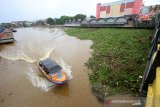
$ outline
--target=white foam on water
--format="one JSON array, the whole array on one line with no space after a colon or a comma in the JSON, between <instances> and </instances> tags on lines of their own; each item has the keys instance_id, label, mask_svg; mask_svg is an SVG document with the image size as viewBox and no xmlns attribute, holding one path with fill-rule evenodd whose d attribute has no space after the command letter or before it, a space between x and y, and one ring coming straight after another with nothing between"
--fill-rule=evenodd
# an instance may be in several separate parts
<instances>
[{"instance_id":1,"label":"white foam on water","mask_svg":"<svg viewBox=\"0 0 160 107\"><path fill-rule=\"evenodd\" d=\"M57 85L47 80L47 78L43 78L41 77L37 74L35 73L37 72L32 69L34 68L29 67L29 71L25 73L28 75L27 77L29 81L33 84L33 86L38 88L44 91L45 92L47 92L52 89ZM71 68L71 67L66 64L62 58L60 59L62 60L56 61L62 68L67 74L69 78L69 80L72 79L71 71L72 73Z\"/></svg>"},{"instance_id":2,"label":"white foam on water","mask_svg":"<svg viewBox=\"0 0 160 107\"><path fill-rule=\"evenodd\" d=\"M65 34L62 30L55 28L53 34L54 35L52 39L54 39L58 37L64 36Z\"/></svg>"},{"instance_id":3,"label":"white foam on water","mask_svg":"<svg viewBox=\"0 0 160 107\"><path fill-rule=\"evenodd\" d=\"M7 59L14 60L23 60L31 63L41 60L48 58L53 50L54 50L55 46L51 47L48 47L43 50L44 51L40 53L43 53L43 55L39 55L41 56L37 58L26 55L22 50L17 50L13 48L14 49L10 48L7 48L7 50L3 51L0 52L0 56Z\"/></svg>"},{"instance_id":4,"label":"white foam on water","mask_svg":"<svg viewBox=\"0 0 160 107\"><path fill-rule=\"evenodd\" d=\"M52 39L55 37L60 37L64 35L64 33L62 30L58 29L54 29L54 33L53 31L52 35L48 34L45 33L47 32L41 32L40 35L35 32L33 31L35 30L28 29L30 32L23 37L25 38L22 38L24 32L20 33L19 36L19 41L13 45L6 45L0 52L0 56L10 60L23 60L32 63L45 59L50 57L50 55L55 48L57 44L57 40L58 42L63 40L63 38L60 38L60 40ZM28 80L32 83L34 87L37 87L46 92L55 87L55 84L54 84L47 80L47 78L40 77L37 73L38 71L35 70L31 67L29 67L29 71L27 72L26 72ZM71 67L66 64L62 58L58 59L59 60L54 59L62 68L67 74L70 80L72 78L71 73ZM35 33L37 35L32 35ZM31 33L34 32L33 34Z\"/></svg>"},{"instance_id":5,"label":"white foam on water","mask_svg":"<svg viewBox=\"0 0 160 107\"><path fill-rule=\"evenodd\" d=\"M60 60L56 61L62 68L64 71L64 73L65 71L68 76L70 81L71 78L72 79L71 71L72 73L71 68L71 66L68 66L64 61L62 57Z\"/></svg>"},{"instance_id":6,"label":"white foam on water","mask_svg":"<svg viewBox=\"0 0 160 107\"><path fill-rule=\"evenodd\" d=\"M31 68L30 67L28 72L26 72L28 76L29 81L34 85L32 86L39 88L44 91L46 92L52 89L55 85L56 84L52 83L46 79L41 77L37 75L35 71Z\"/></svg>"},{"instance_id":7,"label":"white foam on water","mask_svg":"<svg viewBox=\"0 0 160 107\"><path fill-rule=\"evenodd\" d=\"M42 60L49 57L51 53L59 42L63 42L62 41L64 38L55 39L58 37L64 36L66 34L60 29L55 28L55 29L52 30L55 31L51 33L38 31L39 30L27 29L27 31L28 31L26 35L22 34L25 32L18 32L21 33L16 35L18 36L17 39L20 40L16 43L12 45L6 45L0 52L0 56L10 60L23 60L32 63L37 61ZM22 37L22 36L24 36L23 40ZM34 32L35 31L37 32Z\"/></svg>"}]
</instances>

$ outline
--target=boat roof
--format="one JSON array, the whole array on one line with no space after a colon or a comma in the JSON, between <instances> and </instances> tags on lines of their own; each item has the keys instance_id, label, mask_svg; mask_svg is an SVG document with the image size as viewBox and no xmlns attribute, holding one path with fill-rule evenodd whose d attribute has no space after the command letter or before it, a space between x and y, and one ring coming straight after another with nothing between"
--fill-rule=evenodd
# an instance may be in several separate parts
<instances>
[{"instance_id":1,"label":"boat roof","mask_svg":"<svg viewBox=\"0 0 160 107\"><path fill-rule=\"evenodd\" d=\"M48 58L39 62L41 62L41 63L49 73L55 73L61 71L62 69L57 63L52 60Z\"/></svg>"}]
</instances>

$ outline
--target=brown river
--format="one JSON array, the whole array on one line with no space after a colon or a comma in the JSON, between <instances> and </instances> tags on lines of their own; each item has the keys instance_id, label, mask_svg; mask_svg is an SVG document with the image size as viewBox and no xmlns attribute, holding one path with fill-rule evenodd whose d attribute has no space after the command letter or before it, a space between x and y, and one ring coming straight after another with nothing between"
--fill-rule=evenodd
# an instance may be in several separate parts
<instances>
[{"instance_id":1,"label":"brown river","mask_svg":"<svg viewBox=\"0 0 160 107\"><path fill-rule=\"evenodd\" d=\"M64 33L63 29L55 28L18 28L16 33L14 35L16 41L15 43L7 44L0 45L0 103L0 107L101 107L102 105L98 102L93 94L92 94L89 81L88 75L88 71L84 64L91 56L92 49L91 51L90 47L92 42L88 40L80 40L74 37L69 36ZM37 66L39 61L46 58L50 58L52 59L62 66L63 69L65 69L70 78L67 84L60 86L56 86L52 83L47 80L39 71Z\"/></svg>"}]
</instances>

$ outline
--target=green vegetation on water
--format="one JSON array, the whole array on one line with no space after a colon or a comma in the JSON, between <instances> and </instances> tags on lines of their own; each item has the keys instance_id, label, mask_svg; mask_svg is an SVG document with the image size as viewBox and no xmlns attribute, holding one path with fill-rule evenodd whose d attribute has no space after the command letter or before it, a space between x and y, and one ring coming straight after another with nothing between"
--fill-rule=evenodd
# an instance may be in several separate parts
<instances>
[{"instance_id":1,"label":"green vegetation on water","mask_svg":"<svg viewBox=\"0 0 160 107\"><path fill-rule=\"evenodd\" d=\"M108 96L115 94L124 94L131 93L135 95L138 92L140 83L141 83L141 78L140 78L143 74L145 67L147 59L147 56L149 52L151 37L153 33L153 30L131 29L119 29L103 28L99 29L89 28L69 28L64 31L66 31L68 35L77 37L81 39L93 40L93 44L91 47L93 50L92 56L86 64L92 71L93 72L89 75L91 83L92 88L98 98L102 99Z\"/></svg>"}]
</instances>

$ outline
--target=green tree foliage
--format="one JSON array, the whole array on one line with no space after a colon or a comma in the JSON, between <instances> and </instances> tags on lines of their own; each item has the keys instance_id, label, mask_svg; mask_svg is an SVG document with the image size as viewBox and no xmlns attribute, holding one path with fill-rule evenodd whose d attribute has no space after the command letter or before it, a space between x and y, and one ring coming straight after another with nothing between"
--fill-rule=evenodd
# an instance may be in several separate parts
<instances>
[{"instance_id":1,"label":"green tree foliage","mask_svg":"<svg viewBox=\"0 0 160 107\"><path fill-rule=\"evenodd\" d=\"M64 16L61 16L59 19L57 18L56 17L55 24L64 24L66 20L72 20L76 18L69 16L62 15Z\"/></svg>"},{"instance_id":2,"label":"green tree foliage","mask_svg":"<svg viewBox=\"0 0 160 107\"><path fill-rule=\"evenodd\" d=\"M76 19L85 19L86 17L86 15L82 14L78 14L73 17Z\"/></svg>"},{"instance_id":3,"label":"green tree foliage","mask_svg":"<svg viewBox=\"0 0 160 107\"><path fill-rule=\"evenodd\" d=\"M91 15L90 18L97 18L95 16Z\"/></svg>"},{"instance_id":4,"label":"green tree foliage","mask_svg":"<svg viewBox=\"0 0 160 107\"><path fill-rule=\"evenodd\" d=\"M47 24L52 25L54 24L54 19L50 18L47 18Z\"/></svg>"},{"instance_id":5,"label":"green tree foliage","mask_svg":"<svg viewBox=\"0 0 160 107\"><path fill-rule=\"evenodd\" d=\"M64 24L66 20L80 19L85 19L86 17L86 15L82 14L78 14L74 16L66 16L64 15L59 18L55 18L54 20L55 22L53 23L58 24ZM49 18L48 17L48 19L49 19Z\"/></svg>"}]
</instances>

